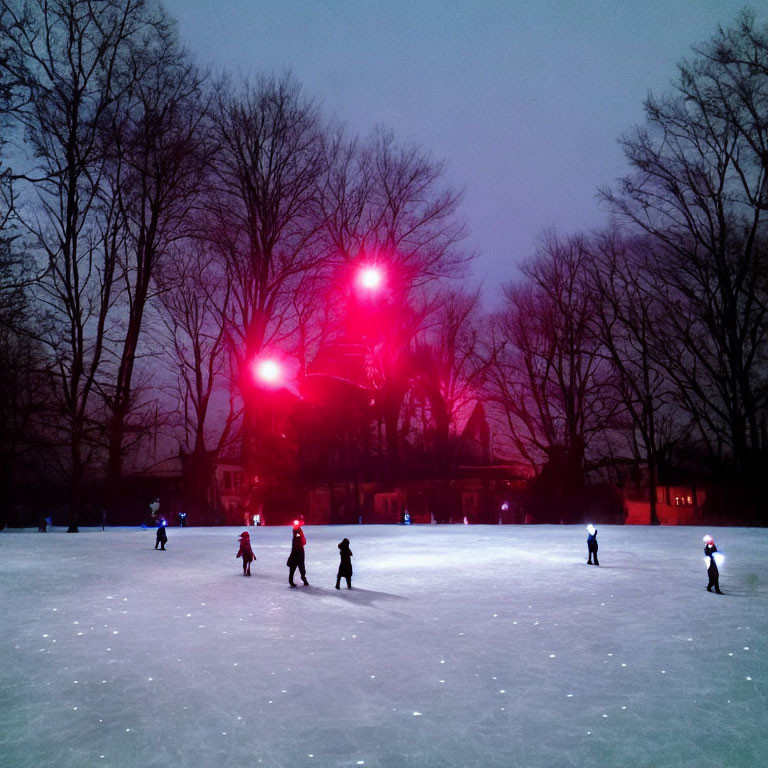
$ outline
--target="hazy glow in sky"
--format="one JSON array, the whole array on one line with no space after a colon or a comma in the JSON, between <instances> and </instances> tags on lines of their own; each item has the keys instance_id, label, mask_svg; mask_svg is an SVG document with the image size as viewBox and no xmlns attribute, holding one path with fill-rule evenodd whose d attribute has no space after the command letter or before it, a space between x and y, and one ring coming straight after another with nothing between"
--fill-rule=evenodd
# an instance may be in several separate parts
<instances>
[{"instance_id":1,"label":"hazy glow in sky","mask_svg":"<svg viewBox=\"0 0 768 768\"><path fill-rule=\"evenodd\" d=\"M676 63L689 54L691 45L711 38L719 24L729 26L746 3L742 0L418 0L166 0L166 7L179 20L182 37L202 61L240 74L290 69L311 96L357 132L366 133L377 123L391 127L400 141L418 142L447 163L450 182L466 190L462 209L471 231L466 243L468 250L480 252L474 274L485 283L488 301L496 301L500 283L516 276L515 265L533 253L538 235L552 227L562 234L597 227L607 220L594 197L598 187L612 184L626 169L617 138L642 118L642 103L648 92L662 94L676 74ZM768 15L764 0L750 3L763 23Z\"/></svg>"}]
</instances>

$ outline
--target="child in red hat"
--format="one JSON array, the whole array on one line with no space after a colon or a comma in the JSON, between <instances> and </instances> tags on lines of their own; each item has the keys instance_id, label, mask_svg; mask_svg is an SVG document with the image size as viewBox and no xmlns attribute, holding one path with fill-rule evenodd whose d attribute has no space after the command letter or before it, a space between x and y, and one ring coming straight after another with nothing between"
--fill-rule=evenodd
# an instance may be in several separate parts
<instances>
[{"instance_id":1,"label":"child in red hat","mask_svg":"<svg viewBox=\"0 0 768 768\"><path fill-rule=\"evenodd\" d=\"M238 558L242 557L243 572L244 576L251 576L250 568L251 562L256 559L251 546L249 533L245 530L239 537L240 546L236 557Z\"/></svg>"},{"instance_id":2,"label":"child in red hat","mask_svg":"<svg viewBox=\"0 0 768 768\"><path fill-rule=\"evenodd\" d=\"M287 560L286 564L289 568L289 583L291 587L297 587L293 580L296 569L298 568L302 580L305 586L310 586L306 576L304 547L306 543L306 538L301 527L301 520L294 520L293 525L291 552Z\"/></svg>"}]
</instances>

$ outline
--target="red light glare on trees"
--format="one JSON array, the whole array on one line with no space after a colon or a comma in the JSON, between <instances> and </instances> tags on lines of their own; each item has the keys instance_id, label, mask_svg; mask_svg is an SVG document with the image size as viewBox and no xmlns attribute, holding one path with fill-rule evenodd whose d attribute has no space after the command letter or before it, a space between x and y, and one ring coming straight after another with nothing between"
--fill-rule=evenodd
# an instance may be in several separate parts
<instances>
[{"instance_id":1,"label":"red light glare on trees","mask_svg":"<svg viewBox=\"0 0 768 768\"><path fill-rule=\"evenodd\" d=\"M359 269L357 281L360 288L369 291L375 291L382 287L384 279L382 271L378 266L366 266Z\"/></svg>"}]
</instances>

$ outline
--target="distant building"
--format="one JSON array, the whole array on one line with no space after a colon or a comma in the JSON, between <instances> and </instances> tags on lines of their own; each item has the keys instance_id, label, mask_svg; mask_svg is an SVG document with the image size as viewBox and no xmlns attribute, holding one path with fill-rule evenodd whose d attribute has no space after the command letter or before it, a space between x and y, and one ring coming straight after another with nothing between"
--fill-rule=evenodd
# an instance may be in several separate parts
<instances>
[{"instance_id":1,"label":"distant building","mask_svg":"<svg viewBox=\"0 0 768 768\"><path fill-rule=\"evenodd\" d=\"M126 478L125 484L131 496L136 499L133 511L128 513L129 518L126 522L144 522L143 499L149 500L156 497L160 499L160 515L166 518L171 526L179 523L179 513L185 511L187 525L237 525L252 524L252 520L246 523L251 491L244 468L239 459L229 458L215 459L211 454L208 477L203 479L204 483L201 504L191 502L191 489L200 483L200 478L191 478L195 466L190 462L190 454L179 453L156 462Z\"/></svg>"}]
</instances>

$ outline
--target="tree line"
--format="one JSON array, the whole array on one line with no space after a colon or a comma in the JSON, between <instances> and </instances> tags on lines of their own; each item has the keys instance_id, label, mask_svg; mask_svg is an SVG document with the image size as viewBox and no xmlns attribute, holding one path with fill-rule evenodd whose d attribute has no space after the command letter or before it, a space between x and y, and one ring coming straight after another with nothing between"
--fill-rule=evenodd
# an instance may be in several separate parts
<instances>
[{"instance_id":1,"label":"tree line","mask_svg":"<svg viewBox=\"0 0 768 768\"><path fill-rule=\"evenodd\" d=\"M519 458L539 473L558 451L567 455L583 479L645 477L650 487L685 467L755 488L768 462L768 423L766 212L768 208L768 30L747 11L683 61L671 93L645 101L646 121L621 139L631 172L616 186L599 192L612 217L603 232L546 235L517 278L505 286L503 307L491 315L483 310L478 289L465 287L472 254L465 251L460 192L446 182L443 164L422 147L404 144L382 126L361 137L323 112L289 73L238 80L202 69L179 41L175 23L155 0L0 0L0 460L8 505L25 502L45 485L67 489L72 531L91 488L100 487L106 506L119 503L126 464L164 440L197 460L200 468L257 435L262 394L250 368L259 356L276 351L292 361L300 389L324 349L355 347L369 387L361 396L359 430L350 433L351 400L317 424L338 453L363 450L386 465L392 479L414 466L449 473L455 464L457 436L474 402L482 401L493 424L496 455ZM388 284L376 303L361 303L351 288L353 267L370 258L385 266Z\"/></svg>"}]
</instances>

